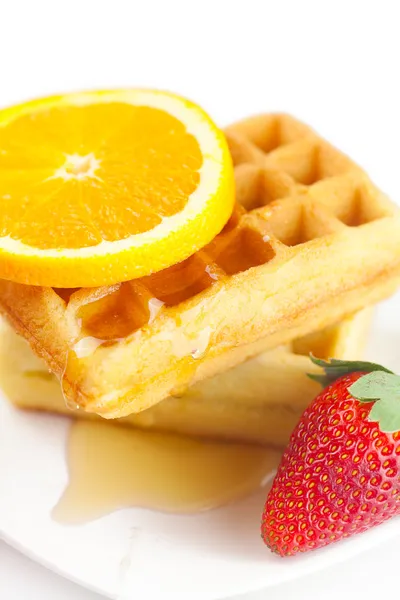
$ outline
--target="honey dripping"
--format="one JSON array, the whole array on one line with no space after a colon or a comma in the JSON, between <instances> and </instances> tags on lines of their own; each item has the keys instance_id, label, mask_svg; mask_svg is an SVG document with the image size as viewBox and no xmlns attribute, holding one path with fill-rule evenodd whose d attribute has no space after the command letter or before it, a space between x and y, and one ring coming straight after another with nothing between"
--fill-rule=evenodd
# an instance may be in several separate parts
<instances>
[{"instance_id":1,"label":"honey dripping","mask_svg":"<svg viewBox=\"0 0 400 600\"><path fill-rule=\"evenodd\" d=\"M260 488L279 461L279 452L256 446L203 441L170 434L157 433L99 422L75 421L71 427L68 448L69 483L53 512L53 518L62 523L78 523L90 521L124 507L141 507L169 513L191 514L219 507L243 498Z\"/></svg>"},{"instance_id":2,"label":"honey dripping","mask_svg":"<svg viewBox=\"0 0 400 600\"><path fill-rule=\"evenodd\" d=\"M202 441L177 435L156 433L99 420L95 421L77 420L71 422L67 450L69 482L53 513L58 521L72 523L89 521L123 507L139 506L171 513L188 514L214 508L238 500L260 488L278 463L280 452L258 446ZM49 411L64 411L59 388L55 379L32 353L22 339L8 334L7 341L0 349L0 372L3 388L12 402L31 408L44 405L43 396ZM155 416L149 412L149 419Z\"/></svg>"},{"instance_id":3,"label":"honey dripping","mask_svg":"<svg viewBox=\"0 0 400 600\"><path fill-rule=\"evenodd\" d=\"M81 324L82 335L108 341L123 339L147 325L151 324L163 308L175 306L205 290L216 282L219 276L217 270L198 255L194 255L181 263L147 277L123 283L117 286L110 288L110 292L92 301L84 302L77 309L76 315Z\"/></svg>"},{"instance_id":4,"label":"honey dripping","mask_svg":"<svg viewBox=\"0 0 400 600\"><path fill-rule=\"evenodd\" d=\"M101 295L88 298L80 291L76 294L63 295L62 290L57 292L60 296L76 305L75 310L76 320L79 325L79 332L67 353L64 373L68 373L68 381L79 381L79 373L85 367L82 363L102 346L111 346L123 343L132 334L138 334L153 322L161 312L192 297L216 282L219 277L218 270L204 258L197 254L184 261L165 270L147 277L112 286ZM163 343L168 344L168 350L177 358L177 370L180 374L178 387L185 389L193 377L199 365L199 361L205 356L211 342L212 330L208 326L199 329L193 324L202 311L196 307L187 311L186 317L172 313L172 326L163 328L156 336ZM62 377L62 386L66 403L69 408L76 409L79 389L71 390L71 385Z\"/></svg>"},{"instance_id":5,"label":"honey dripping","mask_svg":"<svg viewBox=\"0 0 400 600\"><path fill-rule=\"evenodd\" d=\"M92 520L120 508L133 506L174 513L194 513L218 507L240 499L260 488L279 461L279 452L255 446L201 441L169 434L162 434L99 422L77 421L72 424L68 446L69 484L53 512L54 518L61 522L76 523ZM80 307L77 315L82 322L82 332L71 353L74 362L83 359L103 344L121 343L124 338L152 323L160 311L185 301L211 286L228 272L235 272L249 266L227 241L222 244L214 242L210 252L222 258L214 263L200 253L175 266L140 280L124 283L101 298ZM200 330L194 327L192 336L186 322L178 322L170 333L165 330L159 333L161 339L171 344L178 361L184 360L188 370L195 369L195 363L205 355L211 342L212 330L208 326ZM188 310L187 320L195 320L200 309ZM185 372L182 377L184 389L187 379Z\"/></svg>"},{"instance_id":6,"label":"honey dripping","mask_svg":"<svg viewBox=\"0 0 400 600\"><path fill-rule=\"evenodd\" d=\"M78 359L88 357L99 345L116 343L153 322L163 308L173 307L193 297L207 289L224 277L242 271L271 259L272 250L269 244L269 237L248 228L236 229L237 221L236 209L230 221L222 232L204 249L180 263L152 275L110 287L108 292L92 300L83 298L76 310L76 316L81 326L81 332L72 349ZM206 351L211 331L204 330L192 340L179 329L172 340L174 353L178 358L191 355L195 359L201 358ZM57 294L67 302L76 297L75 290L57 290Z\"/></svg>"}]
</instances>

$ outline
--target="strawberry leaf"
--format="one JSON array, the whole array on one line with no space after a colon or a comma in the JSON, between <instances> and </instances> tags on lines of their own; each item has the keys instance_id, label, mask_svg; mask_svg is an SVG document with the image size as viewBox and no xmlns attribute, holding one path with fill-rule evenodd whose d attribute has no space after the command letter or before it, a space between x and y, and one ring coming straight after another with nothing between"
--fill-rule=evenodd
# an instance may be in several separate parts
<instances>
[{"instance_id":1,"label":"strawberry leaf","mask_svg":"<svg viewBox=\"0 0 400 600\"><path fill-rule=\"evenodd\" d=\"M400 430L400 396L387 396L374 403L372 408L368 417L369 421L377 422L382 432L393 433Z\"/></svg>"},{"instance_id":2,"label":"strawberry leaf","mask_svg":"<svg viewBox=\"0 0 400 600\"><path fill-rule=\"evenodd\" d=\"M382 432L390 433L395 432L400 430L400 377L391 373L380 371L376 371L367 374L361 377L348 388L349 393L356 399L362 402L375 402L368 416L369 421L377 422Z\"/></svg>"},{"instance_id":3,"label":"strawberry leaf","mask_svg":"<svg viewBox=\"0 0 400 600\"><path fill-rule=\"evenodd\" d=\"M386 397L400 397L400 377L397 375L383 371L376 371L367 374L359 379L348 388L349 391L353 397L361 401L368 402Z\"/></svg>"},{"instance_id":4,"label":"strawberry leaf","mask_svg":"<svg viewBox=\"0 0 400 600\"><path fill-rule=\"evenodd\" d=\"M325 373L317 374L308 374L308 377L325 387L345 375L354 372L364 372L368 373L376 371L389 373L393 372L378 364L364 361L348 361L336 359L331 359L328 361L314 357L311 353L310 358L312 362L323 369Z\"/></svg>"}]
</instances>

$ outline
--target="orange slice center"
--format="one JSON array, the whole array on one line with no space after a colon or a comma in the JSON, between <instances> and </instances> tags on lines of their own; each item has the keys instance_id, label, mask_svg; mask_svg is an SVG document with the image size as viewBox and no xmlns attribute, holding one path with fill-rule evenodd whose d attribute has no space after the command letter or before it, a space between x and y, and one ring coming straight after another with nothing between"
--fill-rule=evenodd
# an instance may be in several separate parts
<instances>
[{"instance_id":1,"label":"orange slice center","mask_svg":"<svg viewBox=\"0 0 400 600\"><path fill-rule=\"evenodd\" d=\"M79 248L96 245L104 241L116 241L152 229L166 217L172 216L183 209L200 182L199 170L204 162L198 142L178 119L161 109L113 102L86 106L58 106L21 116L0 130L0 199L3 205L0 227L0 234L41 249L58 248Z\"/></svg>"}]
</instances>

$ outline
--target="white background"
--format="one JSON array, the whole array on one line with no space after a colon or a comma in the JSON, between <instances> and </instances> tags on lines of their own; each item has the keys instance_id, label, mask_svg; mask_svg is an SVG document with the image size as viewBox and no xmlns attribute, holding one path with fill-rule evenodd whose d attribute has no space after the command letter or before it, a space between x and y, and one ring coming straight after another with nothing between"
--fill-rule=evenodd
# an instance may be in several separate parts
<instances>
[{"instance_id":1,"label":"white background","mask_svg":"<svg viewBox=\"0 0 400 600\"><path fill-rule=\"evenodd\" d=\"M251 113L270 110L288 111L305 120L360 162L393 198L400 198L399 168L400 108L400 39L397 0L275 1L196 0L181 2L170 0L132 2L108 1L78 1L59 2L0 0L0 106L37 96L76 89L143 86L165 88L186 95L199 103L222 125ZM287 599L348 598L359 594L367 599L388 593L395 584L398 540L345 564L337 566L317 576L276 588L258 596L276 600ZM94 600L97 596L83 591L38 567L0 543L0 597L9 599ZM373 579L365 574L381 574Z\"/></svg>"}]
</instances>

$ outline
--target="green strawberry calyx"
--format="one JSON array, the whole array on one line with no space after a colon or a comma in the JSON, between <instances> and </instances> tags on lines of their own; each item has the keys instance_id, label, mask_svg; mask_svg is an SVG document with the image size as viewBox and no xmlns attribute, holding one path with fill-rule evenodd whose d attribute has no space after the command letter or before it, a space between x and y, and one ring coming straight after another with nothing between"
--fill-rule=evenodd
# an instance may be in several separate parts
<instances>
[{"instance_id":1,"label":"green strawberry calyx","mask_svg":"<svg viewBox=\"0 0 400 600\"><path fill-rule=\"evenodd\" d=\"M312 362L324 370L324 374L309 374L308 376L325 387L345 375L355 372L364 372L364 374L348 388L349 393L357 400L364 403L374 403L368 417L368 421L377 422L382 432L391 433L400 431L400 376L378 364L364 361L345 361L334 359L327 361L311 356Z\"/></svg>"},{"instance_id":2,"label":"green strawberry calyx","mask_svg":"<svg viewBox=\"0 0 400 600\"><path fill-rule=\"evenodd\" d=\"M334 359L325 360L317 358L310 354L310 358L313 363L323 369L324 373L320 374L308 374L308 377L319 383L324 387L327 386L343 376L355 372L363 372L367 373L376 372L384 372L393 374L391 371L380 365L375 363L364 361L354 361Z\"/></svg>"}]
</instances>

